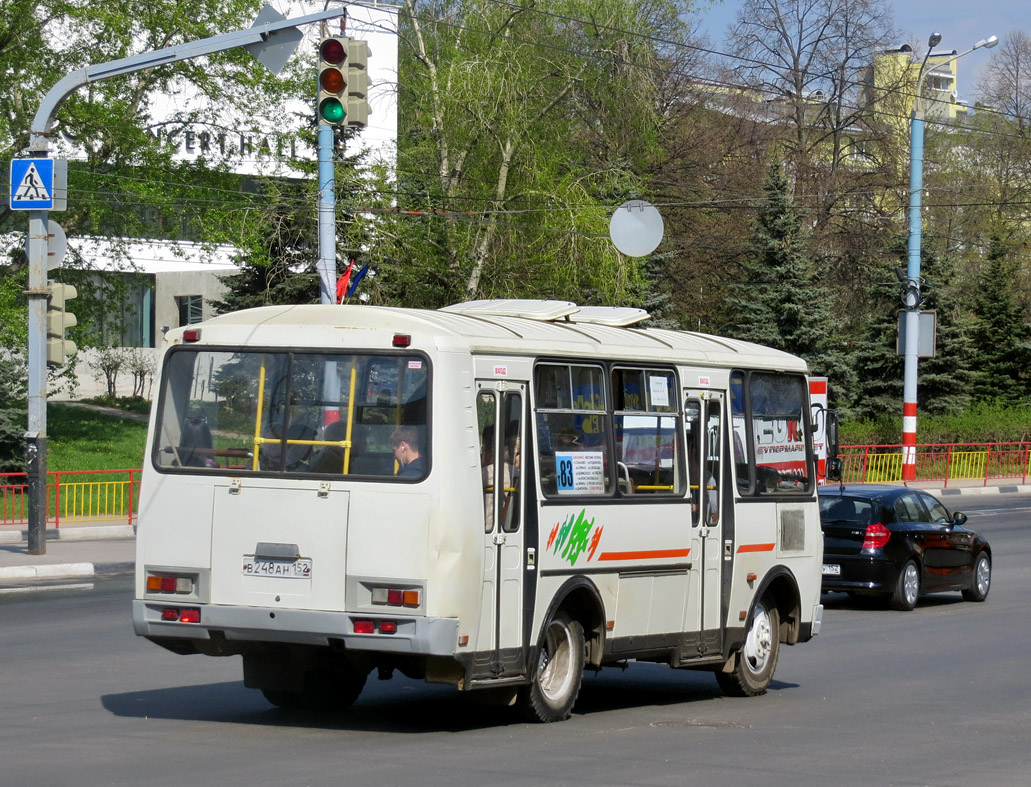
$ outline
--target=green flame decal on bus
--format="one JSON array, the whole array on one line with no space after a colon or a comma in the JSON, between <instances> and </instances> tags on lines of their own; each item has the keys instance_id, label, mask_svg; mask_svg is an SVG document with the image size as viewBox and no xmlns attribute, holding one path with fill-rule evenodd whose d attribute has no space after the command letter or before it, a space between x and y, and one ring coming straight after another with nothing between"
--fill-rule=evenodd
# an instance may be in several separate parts
<instances>
[{"instance_id":1,"label":"green flame decal on bus","mask_svg":"<svg viewBox=\"0 0 1031 787\"><path fill-rule=\"evenodd\" d=\"M546 549L552 549L554 554L560 554L561 558L573 566L584 552L588 551L588 561L593 559L601 538L603 527L595 527L595 518L588 520L586 516L586 510L582 509L577 515L570 514L563 523L556 523L550 534L547 544Z\"/></svg>"}]
</instances>

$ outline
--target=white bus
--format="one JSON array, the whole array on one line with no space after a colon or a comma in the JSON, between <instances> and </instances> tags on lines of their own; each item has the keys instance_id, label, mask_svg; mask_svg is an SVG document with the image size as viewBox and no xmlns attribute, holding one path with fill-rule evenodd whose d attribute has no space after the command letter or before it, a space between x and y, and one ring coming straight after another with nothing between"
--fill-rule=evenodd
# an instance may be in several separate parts
<instances>
[{"instance_id":1,"label":"white bus","mask_svg":"<svg viewBox=\"0 0 1031 787\"><path fill-rule=\"evenodd\" d=\"M133 616L136 633L179 654L242 655L244 683L283 707L346 707L356 699L373 669L381 679L400 673L468 691L495 689L498 700L519 701L532 719L549 722L569 717L585 670L637 660L711 671L726 693L762 695L772 680L782 645L807 641L820 631L822 551L806 364L795 356L743 342L688 332L642 328L647 313L638 309L578 306L564 301L473 301L435 310L356 306L281 306L242 311L167 332L142 481Z\"/></svg>"}]
</instances>

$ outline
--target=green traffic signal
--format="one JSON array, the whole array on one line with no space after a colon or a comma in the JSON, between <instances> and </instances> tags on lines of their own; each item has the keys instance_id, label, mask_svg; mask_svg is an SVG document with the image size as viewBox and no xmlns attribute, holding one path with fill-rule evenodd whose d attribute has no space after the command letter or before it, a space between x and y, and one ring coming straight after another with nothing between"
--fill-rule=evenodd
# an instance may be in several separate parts
<instances>
[{"instance_id":1,"label":"green traffic signal","mask_svg":"<svg viewBox=\"0 0 1031 787\"><path fill-rule=\"evenodd\" d=\"M346 113L340 100L330 96L322 101L319 108L320 119L331 124L339 124L344 120Z\"/></svg>"}]
</instances>

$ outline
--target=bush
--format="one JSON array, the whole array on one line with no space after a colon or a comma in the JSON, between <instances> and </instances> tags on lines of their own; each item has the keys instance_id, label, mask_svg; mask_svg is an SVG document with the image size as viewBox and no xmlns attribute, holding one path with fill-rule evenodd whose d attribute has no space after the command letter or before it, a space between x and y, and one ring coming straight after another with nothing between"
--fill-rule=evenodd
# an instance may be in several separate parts
<instances>
[{"instance_id":1,"label":"bush","mask_svg":"<svg viewBox=\"0 0 1031 787\"><path fill-rule=\"evenodd\" d=\"M1024 442L1031 441L1031 406L1008 406L998 402L979 402L958 414L918 415L917 440L918 444ZM875 420L843 421L839 429L839 440L842 445L893 445L902 443L902 418L884 414Z\"/></svg>"}]
</instances>

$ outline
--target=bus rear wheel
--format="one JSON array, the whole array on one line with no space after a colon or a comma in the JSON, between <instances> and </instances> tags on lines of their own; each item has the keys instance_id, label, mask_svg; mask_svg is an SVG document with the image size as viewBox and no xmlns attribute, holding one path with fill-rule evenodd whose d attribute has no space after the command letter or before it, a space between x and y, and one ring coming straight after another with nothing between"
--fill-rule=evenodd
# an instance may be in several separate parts
<instances>
[{"instance_id":1,"label":"bus rear wheel","mask_svg":"<svg viewBox=\"0 0 1031 787\"><path fill-rule=\"evenodd\" d=\"M545 627L538 645L536 662L533 666L530 684L521 691L521 702L524 712L531 721L544 723L565 720L569 717L580 690L585 660L585 642L582 625L563 611L559 611Z\"/></svg>"},{"instance_id":2,"label":"bus rear wheel","mask_svg":"<svg viewBox=\"0 0 1031 787\"><path fill-rule=\"evenodd\" d=\"M320 666L305 672L303 687L298 691L275 689L262 689L262 693L269 702L281 708L324 711L343 710L351 706L360 696L366 681L366 675L348 664L343 666Z\"/></svg>"},{"instance_id":3,"label":"bus rear wheel","mask_svg":"<svg viewBox=\"0 0 1031 787\"><path fill-rule=\"evenodd\" d=\"M750 616L745 642L736 658L733 670L729 672L719 671L715 673L719 686L729 696L757 696L765 693L772 681L779 656L779 616L777 608L767 597L755 602Z\"/></svg>"}]
</instances>

